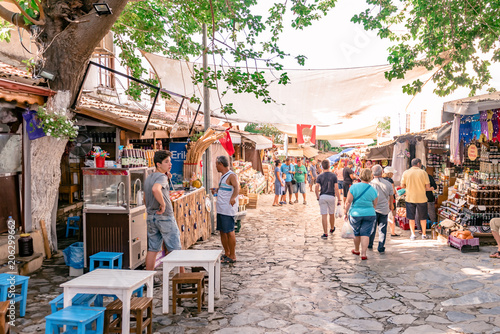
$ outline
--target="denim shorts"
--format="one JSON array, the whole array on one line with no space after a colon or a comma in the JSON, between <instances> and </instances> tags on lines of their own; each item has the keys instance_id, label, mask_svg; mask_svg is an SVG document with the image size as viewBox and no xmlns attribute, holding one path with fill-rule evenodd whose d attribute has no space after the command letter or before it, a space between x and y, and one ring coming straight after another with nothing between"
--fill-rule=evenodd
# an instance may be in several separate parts
<instances>
[{"instance_id":1,"label":"denim shorts","mask_svg":"<svg viewBox=\"0 0 500 334\"><path fill-rule=\"evenodd\" d=\"M296 193L301 192L299 193L304 194L306 193L306 189L305 182L298 182L294 185L293 186L293 193Z\"/></svg>"},{"instance_id":2,"label":"denim shorts","mask_svg":"<svg viewBox=\"0 0 500 334\"><path fill-rule=\"evenodd\" d=\"M370 237L373 231L375 226L376 216L365 216L357 217L349 216L349 220L352 228L353 228L355 238L356 237L363 236Z\"/></svg>"},{"instance_id":3,"label":"denim shorts","mask_svg":"<svg viewBox=\"0 0 500 334\"><path fill-rule=\"evenodd\" d=\"M225 215L221 214L217 214L217 225L216 230L220 231L223 233L229 233L235 230L235 223L234 216Z\"/></svg>"},{"instance_id":4,"label":"denim shorts","mask_svg":"<svg viewBox=\"0 0 500 334\"><path fill-rule=\"evenodd\" d=\"M148 215L147 222L148 251L157 252L161 251L162 241L164 242L168 252L175 250L181 250L180 233L177 223L174 216L165 216L154 214L152 215Z\"/></svg>"}]
</instances>

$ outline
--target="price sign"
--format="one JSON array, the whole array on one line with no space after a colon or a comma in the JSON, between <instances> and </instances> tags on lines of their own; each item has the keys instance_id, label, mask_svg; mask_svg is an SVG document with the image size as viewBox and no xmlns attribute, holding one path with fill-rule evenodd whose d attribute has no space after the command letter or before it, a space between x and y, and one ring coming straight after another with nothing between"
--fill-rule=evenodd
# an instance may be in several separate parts
<instances>
[{"instance_id":1,"label":"price sign","mask_svg":"<svg viewBox=\"0 0 500 334\"><path fill-rule=\"evenodd\" d=\"M477 146L473 145L470 145L468 149L468 157L471 161L475 161L477 159L478 155L478 151Z\"/></svg>"},{"instance_id":2,"label":"price sign","mask_svg":"<svg viewBox=\"0 0 500 334\"><path fill-rule=\"evenodd\" d=\"M478 209L482 211L486 211L486 206L478 206Z\"/></svg>"}]
</instances>

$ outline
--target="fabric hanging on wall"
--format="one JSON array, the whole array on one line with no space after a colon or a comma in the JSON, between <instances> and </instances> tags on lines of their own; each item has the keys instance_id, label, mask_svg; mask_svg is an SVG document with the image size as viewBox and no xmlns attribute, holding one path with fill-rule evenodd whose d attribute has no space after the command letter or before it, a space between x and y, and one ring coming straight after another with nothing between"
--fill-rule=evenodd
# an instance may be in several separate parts
<instances>
[{"instance_id":1,"label":"fabric hanging on wall","mask_svg":"<svg viewBox=\"0 0 500 334\"><path fill-rule=\"evenodd\" d=\"M426 149L423 140L418 140L416 144L415 151L416 151L415 154L416 158L418 158L422 161L422 165L427 166L426 155Z\"/></svg>"},{"instance_id":2,"label":"fabric hanging on wall","mask_svg":"<svg viewBox=\"0 0 500 334\"><path fill-rule=\"evenodd\" d=\"M493 141L499 141L500 137L499 138L500 132L499 130L500 128L499 109L496 109L492 116L492 120L493 136Z\"/></svg>"},{"instance_id":3,"label":"fabric hanging on wall","mask_svg":"<svg viewBox=\"0 0 500 334\"><path fill-rule=\"evenodd\" d=\"M455 115L453 122L452 130L450 136L450 161L455 164L459 164L460 158L459 160L459 156L460 130L465 131L467 127L465 126L472 123L466 123L462 124L460 123L465 122L460 115ZM467 141L465 137L465 132L463 132L464 136L463 138L466 143Z\"/></svg>"},{"instance_id":4,"label":"fabric hanging on wall","mask_svg":"<svg viewBox=\"0 0 500 334\"><path fill-rule=\"evenodd\" d=\"M403 172L407 169L408 165L408 157L407 155L409 147L408 141L401 143L396 143L393 151L392 166L396 171L393 177L394 182L400 182Z\"/></svg>"},{"instance_id":5,"label":"fabric hanging on wall","mask_svg":"<svg viewBox=\"0 0 500 334\"><path fill-rule=\"evenodd\" d=\"M263 173L262 161L260 157L260 150L257 150L253 147L251 147L245 146L245 161L253 163L252 164L252 168L257 171L259 171Z\"/></svg>"}]
</instances>

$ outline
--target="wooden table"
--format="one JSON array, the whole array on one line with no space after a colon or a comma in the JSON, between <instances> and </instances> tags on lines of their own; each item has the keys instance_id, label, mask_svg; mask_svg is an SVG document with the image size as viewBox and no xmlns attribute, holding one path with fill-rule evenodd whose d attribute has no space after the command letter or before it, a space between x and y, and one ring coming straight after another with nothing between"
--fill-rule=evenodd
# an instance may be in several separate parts
<instances>
[{"instance_id":1,"label":"wooden table","mask_svg":"<svg viewBox=\"0 0 500 334\"><path fill-rule=\"evenodd\" d=\"M222 250L174 250L162 259L163 265L163 313L166 314L169 312L169 295L170 285L169 274L172 269L176 268L175 272L178 272L178 267L184 266L193 267L203 267L209 273L208 292L208 312L214 313L214 287L215 289L215 297L220 298L220 258L222 254Z\"/></svg>"},{"instance_id":2,"label":"wooden table","mask_svg":"<svg viewBox=\"0 0 500 334\"><path fill-rule=\"evenodd\" d=\"M155 271L149 271L110 269L97 269L93 271L62 284L60 286L64 288L64 307L71 306L73 297L78 293L101 294L112 294L117 296L123 303L122 320L122 334L129 334L130 330L130 312L131 298L133 291L145 284L147 285L147 297L153 297L153 280Z\"/></svg>"}]
</instances>

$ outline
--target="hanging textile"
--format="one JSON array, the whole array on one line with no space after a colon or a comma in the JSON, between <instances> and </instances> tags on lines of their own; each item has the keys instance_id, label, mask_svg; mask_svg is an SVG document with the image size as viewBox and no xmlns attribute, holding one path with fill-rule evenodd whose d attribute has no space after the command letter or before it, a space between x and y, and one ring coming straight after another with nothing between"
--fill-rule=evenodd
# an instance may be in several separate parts
<instances>
[{"instance_id":1,"label":"hanging textile","mask_svg":"<svg viewBox=\"0 0 500 334\"><path fill-rule=\"evenodd\" d=\"M233 155L235 151L230 134L228 130L225 131L225 136L219 139L219 141L222 146L228 154L230 156L232 156Z\"/></svg>"},{"instance_id":2,"label":"hanging textile","mask_svg":"<svg viewBox=\"0 0 500 334\"><path fill-rule=\"evenodd\" d=\"M479 140L481 136L481 129L480 114L476 114L471 117L471 124L472 136L475 137L476 140Z\"/></svg>"},{"instance_id":3,"label":"hanging textile","mask_svg":"<svg viewBox=\"0 0 500 334\"><path fill-rule=\"evenodd\" d=\"M460 159L459 156L459 149L460 135L463 135L463 141L468 142L466 138L467 134L465 133L467 124L472 124L469 122L467 122L467 116L462 117L458 114L454 116L452 130L450 136L450 161L455 164L459 164Z\"/></svg>"},{"instance_id":4,"label":"hanging textile","mask_svg":"<svg viewBox=\"0 0 500 334\"><path fill-rule=\"evenodd\" d=\"M401 143L396 143L393 151L392 166L396 171L393 177L394 182L400 182L403 173L408 167L409 149L409 145L408 141Z\"/></svg>"},{"instance_id":5,"label":"hanging textile","mask_svg":"<svg viewBox=\"0 0 500 334\"><path fill-rule=\"evenodd\" d=\"M499 109L495 109L493 114L492 117L493 138L491 139L494 141L500 141L500 130L499 132L500 126Z\"/></svg>"},{"instance_id":6,"label":"hanging textile","mask_svg":"<svg viewBox=\"0 0 500 334\"><path fill-rule=\"evenodd\" d=\"M488 135L487 113L487 111L481 111L480 114L480 119L481 133L479 137L479 141L482 142L483 142L487 141Z\"/></svg>"},{"instance_id":7,"label":"hanging textile","mask_svg":"<svg viewBox=\"0 0 500 334\"><path fill-rule=\"evenodd\" d=\"M427 166L426 155L426 149L423 140L417 140L415 148L415 157L420 159L422 161L422 165Z\"/></svg>"}]
</instances>

